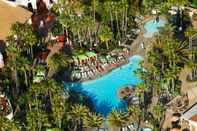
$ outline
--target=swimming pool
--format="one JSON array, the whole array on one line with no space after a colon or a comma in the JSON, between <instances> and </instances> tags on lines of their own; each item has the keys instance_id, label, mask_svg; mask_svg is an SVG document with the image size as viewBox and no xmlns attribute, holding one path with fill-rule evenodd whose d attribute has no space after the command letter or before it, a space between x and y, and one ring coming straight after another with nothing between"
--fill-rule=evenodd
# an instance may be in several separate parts
<instances>
[{"instance_id":1,"label":"swimming pool","mask_svg":"<svg viewBox=\"0 0 197 131\"><path fill-rule=\"evenodd\" d=\"M129 63L122 66L113 70L107 74L95 80L79 83L80 82L65 83L65 86L69 88L71 90L73 90L77 92L82 93L87 96L91 99L94 105L94 110L99 113L105 116L114 108L123 109L127 106L127 102L119 99L117 95L117 93L118 89L125 85L135 85L143 81L137 77L134 73L136 69L140 68L139 63L143 58L138 55L136 55L129 58Z\"/></svg>"},{"instance_id":2,"label":"swimming pool","mask_svg":"<svg viewBox=\"0 0 197 131\"><path fill-rule=\"evenodd\" d=\"M144 25L144 27L146 31L144 34L144 37L149 38L151 38L154 34L158 32L158 27L163 27L166 23L166 21L161 19L157 22L156 23L155 19L147 21Z\"/></svg>"}]
</instances>

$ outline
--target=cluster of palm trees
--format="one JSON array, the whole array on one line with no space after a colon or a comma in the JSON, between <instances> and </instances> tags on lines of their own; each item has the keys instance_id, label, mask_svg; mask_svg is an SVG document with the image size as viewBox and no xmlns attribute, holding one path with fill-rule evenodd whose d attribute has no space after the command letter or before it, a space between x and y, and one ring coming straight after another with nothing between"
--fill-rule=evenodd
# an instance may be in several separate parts
<instances>
[{"instance_id":1,"label":"cluster of palm trees","mask_svg":"<svg viewBox=\"0 0 197 131\"><path fill-rule=\"evenodd\" d=\"M118 43L124 42L127 38L128 34L131 34L131 29L134 24L134 17L138 14L140 6L140 1L136 1L122 0L118 1L114 0L102 1L96 0L88 1L78 0L80 1L70 0L72 1L66 0L61 0L51 8L56 13L58 17L56 22L56 26L54 30L52 28L52 34L61 34L63 33L66 38L66 43L72 46L77 47L81 47L79 48L85 47L86 50L90 50L97 47L103 47L108 50L114 47L118 47ZM138 10L133 10L134 6ZM105 46L102 45L104 42Z\"/></svg>"},{"instance_id":2,"label":"cluster of palm trees","mask_svg":"<svg viewBox=\"0 0 197 131\"><path fill-rule=\"evenodd\" d=\"M76 104L69 101L69 94L70 92L64 89L64 85L58 82L49 76L44 80L39 83L33 83L34 74L45 67L45 65L39 64L38 66L36 60L39 53L42 52L42 48L46 48L46 43L40 43L39 39L37 35L33 30L31 26L27 24L22 24L17 22L12 26L10 35L6 41L5 56L5 60L6 66L2 69L1 86L2 87L1 91L3 92L10 98L14 112L14 117L12 122L1 116L1 123L3 123L0 128L2 130L25 130L40 131L48 128L58 130L73 130L75 131L80 130L84 130L88 128L99 128L103 123L106 119L100 115L92 111L87 107L83 105ZM68 63L67 57L60 52L51 57L48 64L48 68L56 69L61 67L65 67ZM113 111L108 119L112 125L119 126L115 121L119 119L118 117L122 117L121 114L125 114L125 118L131 119L131 114L133 115L136 113L130 113L119 111ZM106 30L112 30L109 26L105 25L98 31L99 37L102 41L109 42L108 33ZM122 126L129 122L126 121L121 124ZM130 110L130 112L134 110Z\"/></svg>"},{"instance_id":3,"label":"cluster of palm trees","mask_svg":"<svg viewBox=\"0 0 197 131\"><path fill-rule=\"evenodd\" d=\"M146 58L142 63L143 68L136 71L136 74L145 82L137 86L136 89L141 91L140 95L144 96L144 100L148 99L146 94L149 92L153 100L143 104L148 108L143 112L146 114L152 114L151 120L154 128L157 130L160 130L165 115L165 111L166 107L165 106L168 102L181 93L181 82L179 76L182 70L186 68L191 68L191 75L189 75L191 79L196 79L196 55L197 51L194 43L192 45L192 38L196 37L196 29L192 27L188 27L188 28L185 32L185 40L178 40L173 33L175 31L173 25L168 24L160 30L160 34L155 37L150 43L152 48L148 52Z\"/></svg>"},{"instance_id":4,"label":"cluster of palm trees","mask_svg":"<svg viewBox=\"0 0 197 131\"><path fill-rule=\"evenodd\" d=\"M147 115L150 117L150 121L157 131L164 115L164 105L159 96L168 93L175 97L180 91L180 87L181 83L178 78L182 69L186 66L192 68L191 79L195 78L197 73L196 54L196 49L189 41L196 36L197 32L193 27L189 28L185 34L187 39L183 41L175 39L173 33L173 27L170 25L165 26L159 35L151 43L153 48L148 52L147 59L149 67L145 67L137 73L144 82L136 86L136 94L140 99L140 105L135 105L129 104L127 111L118 110L114 110L105 118L99 114L94 112L85 105L69 101L70 96L70 92L64 89L64 85L52 78L49 74L45 80L39 83L33 83L34 73L46 66L42 65L36 66L35 61L37 56L40 52L39 48L46 48L46 43L40 43L39 38L30 25L26 24L16 23L12 26L11 35L6 39L5 57L5 66L2 70L0 79L1 89L10 98L14 111L14 117L12 122L1 116L0 119L0 130L25 130L40 131L48 128L58 130L66 130L81 131L90 128L98 128L107 120L113 126L118 127L121 129L132 123L138 123L138 128ZM100 47L108 51L114 47L118 47L118 43L122 43L131 33L131 29L138 25L134 22L135 16L140 14L146 7L157 7L162 5L156 0L94 0L90 1L76 0L60 0L51 8L57 15L57 20L54 27L50 32L54 35L64 35L66 39L66 44L75 49L80 48L85 48L85 50L91 50ZM53 55L48 62L48 68L54 70L60 68L64 68L69 64L67 54L60 52ZM152 103L146 103L146 94L151 92L154 97L159 98L149 111ZM180 2L180 0L167 0L168 3L175 3L179 6L186 4L186 0ZM166 4L162 6L169 7L169 4ZM162 0L160 2L167 2ZM153 3L151 6L149 2Z\"/></svg>"}]
</instances>

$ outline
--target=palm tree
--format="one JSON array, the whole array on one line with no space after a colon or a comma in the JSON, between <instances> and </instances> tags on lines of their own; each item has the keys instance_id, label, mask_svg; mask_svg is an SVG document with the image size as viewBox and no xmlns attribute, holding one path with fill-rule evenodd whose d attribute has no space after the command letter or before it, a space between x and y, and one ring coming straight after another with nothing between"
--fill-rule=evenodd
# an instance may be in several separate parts
<instances>
[{"instance_id":1,"label":"palm tree","mask_svg":"<svg viewBox=\"0 0 197 131\"><path fill-rule=\"evenodd\" d=\"M191 53L188 48L189 46L189 45L186 41L182 42L176 41L178 40L168 39L163 39L163 38L159 36L158 38L157 36L153 44L153 49L149 53L148 59L151 64L152 62L153 67L157 70L159 71L160 69L160 73L155 77L153 78L157 78L157 80L163 81L161 84L161 88L166 87L168 87L165 89L173 89L172 92L173 93L176 86L175 84L174 86L174 82L178 80L178 76L180 72L180 71L189 60L189 57Z\"/></svg>"},{"instance_id":2,"label":"palm tree","mask_svg":"<svg viewBox=\"0 0 197 131\"><path fill-rule=\"evenodd\" d=\"M119 127L120 129L120 131L122 131L122 127L126 126L129 120L129 116L127 112L125 112L118 110L112 110L112 112L108 115L107 120L108 120L110 125L113 126Z\"/></svg>"},{"instance_id":3,"label":"palm tree","mask_svg":"<svg viewBox=\"0 0 197 131\"><path fill-rule=\"evenodd\" d=\"M117 38L121 38L121 35L120 32L121 34L120 29L119 25L120 27L119 20L119 12L121 11L120 6L120 2L114 2L113 7L114 5L113 9L114 7L114 11L116 23L117 33L118 31L117 36Z\"/></svg>"},{"instance_id":4,"label":"palm tree","mask_svg":"<svg viewBox=\"0 0 197 131\"><path fill-rule=\"evenodd\" d=\"M159 34L161 34L161 37L169 38L173 37L174 33L175 26L174 28L174 26L170 24L166 24L164 27L160 27L159 30Z\"/></svg>"},{"instance_id":5,"label":"palm tree","mask_svg":"<svg viewBox=\"0 0 197 131\"><path fill-rule=\"evenodd\" d=\"M159 128L157 126L158 123L160 125L162 117L163 119L164 117L165 109L163 105L160 103L158 103L158 104L154 106L152 112L155 119L154 123L152 124L155 125L155 128Z\"/></svg>"},{"instance_id":6,"label":"palm tree","mask_svg":"<svg viewBox=\"0 0 197 131\"><path fill-rule=\"evenodd\" d=\"M31 55L32 60L34 57L33 46L38 44L38 40L34 31L33 30L32 26L27 24L24 25L23 41L25 46L27 46L28 49L26 50L30 50L29 51Z\"/></svg>"},{"instance_id":7,"label":"palm tree","mask_svg":"<svg viewBox=\"0 0 197 131\"><path fill-rule=\"evenodd\" d=\"M7 41L7 44L6 53L8 57L7 61L6 68L11 71L11 77L14 82L16 91L14 94L14 90L12 90L13 96L17 95L18 92L19 94L19 80L18 75L19 71L20 67L19 69L20 62L17 60L21 58L20 57L21 50L17 45L16 41L12 39L14 38L13 37L9 37Z\"/></svg>"},{"instance_id":8,"label":"palm tree","mask_svg":"<svg viewBox=\"0 0 197 131\"><path fill-rule=\"evenodd\" d=\"M123 32L125 36L127 33L128 18L128 6L129 8L128 1L127 0L123 0L121 1L121 5L122 9L121 7L122 11L121 9L122 13L122 27L121 25L122 34Z\"/></svg>"},{"instance_id":9,"label":"palm tree","mask_svg":"<svg viewBox=\"0 0 197 131\"><path fill-rule=\"evenodd\" d=\"M114 13L114 1L105 1L103 5L104 7L104 11L105 13L104 14L107 19L109 15L110 16L111 30L114 31L114 24L113 23L114 17L113 13L114 15L113 11Z\"/></svg>"},{"instance_id":10,"label":"palm tree","mask_svg":"<svg viewBox=\"0 0 197 131\"><path fill-rule=\"evenodd\" d=\"M72 6L71 7L77 16L80 16L84 14L85 8L85 4L83 4L83 2L79 0L74 0L76 1L70 2L68 3Z\"/></svg>"},{"instance_id":11,"label":"palm tree","mask_svg":"<svg viewBox=\"0 0 197 131\"><path fill-rule=\"evenodd\" d=\"M191 54L190 58L191 60L187 63L189 64L187 64L190 69L191 69L190 77L191 81L195 76L196 72L196 59L195 61L196 57L196 49L197 48L193 47L193 38L197 37L197 30L195 28L191 27L190 27L186 30L185 35L185 36L189 38L189 49L191 50Z\"/></svg>"},{"instance_id":12,"label":"palm tree","mask_svg":"<svg viewBox=\"0 0 197 131\"><path fill-rule=\"evenodd\" d=\"M104 42L105 42L107 50L108 49L109 49L108 41L110 41L112 39L113 35L113 34L108 26L104 25L102 26L101 26L99 30L99 34L98 34L101 41Z\"/></svg>"},{"instance_id":13,"label":"palm tree","mask_svg":"<svg viewBox=\"0 0 197 131\"><path fill-rule=\"evenodd\" d=\"M65 90L64 89L63 85L56 82L57 81L52 80L48 80L45 86L47 87L45 87L49 93L50 98L51 102L52 111L53 115L52 113L53 119L55 120L54 124L55 123L59 129L60 128L62 127L62 120L65 114L66 114L65 110L66 112L66 105L65 107L66 98L68 98L68 97Z\"/></svg>"},{"instance_id":14,"label":"palm tree","mask_svg":"<svg viewBox=\"0 0 197 131\"><path fill-rule=\"evenodd\" d=\"M87 16L84 16L83 20L82 24L83 22L83 26L84 25L82 30L83 30L87 31L83 33L88 34L87 36L88 36L87 40L89 40L90 46L90 48L92 48L93 42L92 34L96 32L96 29L94 21L91 17Z\"/></svg>"},{"instance_id":15,"label":"palm tree","mask_svg":"<svg viewBox=\"0 0 197 131\"><path fill-rule=\"evenodd\" d=\"M33 60L33 45L37 44L38 41L36 35L33 31L32 26L27 24L24 24L17 22L16 23L12 25L11 30L11 35L14 36L15 39L18 47L21 48L22 51L26 51L27 53L30 52L30 53L32 57ZM28 51L29 49L30 51Z\"/></svg>"},{"instance_id":16,"label":"palm tree","mask_svg":"<svg viewBox=\"0 0 197 131\"><path fill-rule=\"evenodd\" d=\"M189 4L189 0L167 0L166 4L169 6L167 7L176 6L178 7L178 11L177 14L181 14L178 16L181 17L177 19L181 20L177 22L179 23L180 21L180 26L179 24L180 27L179 28L181 29L183 25L183 9L182 9L184 6Z\"/></svg>"},{"instance_id":17,"label":"palm tree","mask_svg":"<svg viewBox=\"0 0 197 131\"><path fill-rule=\"evenodd\" d=\"M0 116L0 130L3 131L20 131L18 126L17 125L14 121L11 121L4 117Z\"/></svg>"},{"instance_id":18,"label":"palm tree","mask_svg":"<svg viewBox=\"0 0 197 131\"><path fill-rule=\"evenodd\" d=\"M55 126L62 129L63 119L66 114L66 111L67 107L65 106L66 100L68 97L66 92L64 89L63 85L58 83L52 79L47 80L49 81L43 81L42 83L36 84L31 85L31 87L28 92L28 96L30 97L28 104L29 104L29 113L27 116L27 118L29 122L34 121L34 125L30 125L31 129L38 129L38 125L39 126L41 130L42 126L50 126L50 124L57 125ZM34 115L39 115L34 112L40 113L44 114L37 118L31 119L28 117L34 117ZM49 124L48 120L47 120L50 115L50 119L54 119Z\"/></svg>"},{"instance_id":19,"label":"palm tree","mask_svg":"<svg viewBox=\"0 0 197 131\"><path fill-rule=\"evenodd\" d=\"M134 123L138 122L136 123L138 123L138 127L139 129L140 125L142 114L142 109L141 111L140 106L136 105L129 105L128 108L129 118L129 122Z\"/></svg>"},{"instance_id":20,"label":"palm tree","mask_svg":"<svg viewBox=\"0 0 197 131\"><path fill-rule=\"evenodd\" d=\"M65 34L64 35L66 36L67 44L69 43L69 38L68 40L69 33L68 29L70 28L71 24L71 19L69 15L66 15L62 13L62 14L59 15L58 18L59 23L63 26L62 27L63 34L65 29Z\"/></svg>"},{"instance_id":21,"label":"palm tree","mask_svg":"<svg viewBox=\"0 0 197 131\"><path fill-rule=\"evenodd\" d=\"M78 129L82 130L83 123L83 119L88 116L86 115L89 113L89 109L85 106L77 104L73 106L72 105L70 112L70 114L72 118L71 118L74 122L75 125L74 130L74 131L78 131L76 130Z\"/></svg>"},{"instance_id":22,"label":"palm tree","mask_svg":"<svg viewBox=\"0 0 197 131\"><path fill-rule=\"evenodd\" d=\"M30 61L25 57L20 57L20 59L18 59L19 63L19 70L24 73L25 83L25 84L28 88L28 85L30 81L30 79L28 75L28 72L30 72L32 67L30 66L32 66L32 62Z\"/></svg>"},{"instance_id":23,"label":"palm tree","mask_svg":"<svg viewBox=\"0 0 197 131\"><path fill-rule=\"evenodd\" d=\"M95 24L96 22L96 11L97 11L99 7L99 3L100 4L98 0L93 0L92 3L91 3L93 7L92 6L93 10L93 18Z\"/></svg>"},{"instance_id":24,"label":"palm tree","mask_svg":"<svg viewBox=\"0 0 197 131\"><path fill-rule=\"evenodd\" d=\"M43 127L45 127L48 122L47 114L42 110L40 109L33 109L29 111L28 110L26 117L27 125L26 129L27 127L27 130L36 131L41 131Z\"/></svg>"},{"instance_id":25,"label":"palm tree","mask_svg":"<svg viewBox=\"0 0 197 131\"><path fill-rule=\"evenodd\" d=\"M103 124L104 120L104 118L100 115L96 113L89 113L84 119L84 126L88 128L95 128L96 126L97 130L99 130L99 127Z\"/></svg>"},{"instance_id":26,"label":"palm tree","mask_svg":"<svg viewBox=\"0 0 197 131\"><path fill-rule=\"evenodd\" d=\"M65 56L62 52L59 52L52 55L52 56L47 59L47 63L49 67L49 71L48 74L49 78L51 76L61 68L63 67L64 68L68 67L70 62L69 63L70 59L70 58L67 57L69 56Z\"/></svg>"}]
</instances>

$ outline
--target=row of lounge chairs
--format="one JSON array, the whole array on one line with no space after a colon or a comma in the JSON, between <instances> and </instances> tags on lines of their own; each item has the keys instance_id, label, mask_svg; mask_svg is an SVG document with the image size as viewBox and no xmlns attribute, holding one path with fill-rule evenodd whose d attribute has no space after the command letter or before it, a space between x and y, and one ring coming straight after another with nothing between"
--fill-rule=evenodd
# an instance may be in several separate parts
<instances>
[{"instance_id":1,"label":"row of lounge chairs","mask_svg":"<svg viewBox=\"0 0 197 131\"><path fill-rule=\"evenodd\" d=\"M74 66L72 70L72 72L71 79L74 80L81 80L81 81L93 79L104 74L108 71L115 67L116 67L126 62L127 60L128 59L124 56L123 55L114 57L116 56L107 55L106 57L104 56L99 56L95 62L92 62L86 65L82 66Z\"/></svg>"}]
</instances>

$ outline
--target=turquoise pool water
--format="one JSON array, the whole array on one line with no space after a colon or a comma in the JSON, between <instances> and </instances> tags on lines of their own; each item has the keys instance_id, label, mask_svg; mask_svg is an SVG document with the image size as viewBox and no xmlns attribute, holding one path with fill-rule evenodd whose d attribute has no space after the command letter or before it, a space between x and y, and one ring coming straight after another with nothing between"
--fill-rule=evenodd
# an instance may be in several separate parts
<instances>
[{"instance_id":1,"label":"turquoise pool water","mask_svg":"<svg viewBox=\"0 0 197 131\"><path fill-rule=\"evenodd\" d=\"M160 18L159 22L156 22L154 18L153 20L151 20L147 21L144 25L144 27L146 31L144 34L144 37L149 38L151 38L154 34L158 32L158 27L163 27L166 23L166 21L161 19Z\"/></svg>"},{"instance_id":2,"label":"turquoise pool water","mask_svg":"<svg viewBox=\"0 0 197 131\"><path fill-rule=\"evenodd\" d=\"M118 95L117 97L117 92L119 88L125 85L135 85L141 82L142 82L134 73L135 70L139 68L139 63L142 59L142 57L138 55L136 55L129 58L129 63L122 66L113 70L107 74L95 80L79 83L76 82L72 83L65 83L65 86L69 88L70 89L88 96L92 101L93 102L95 111L105 116L114 108L123 109L127 106L127 102L119 99Z\"/></svg>"}]
</instances>

